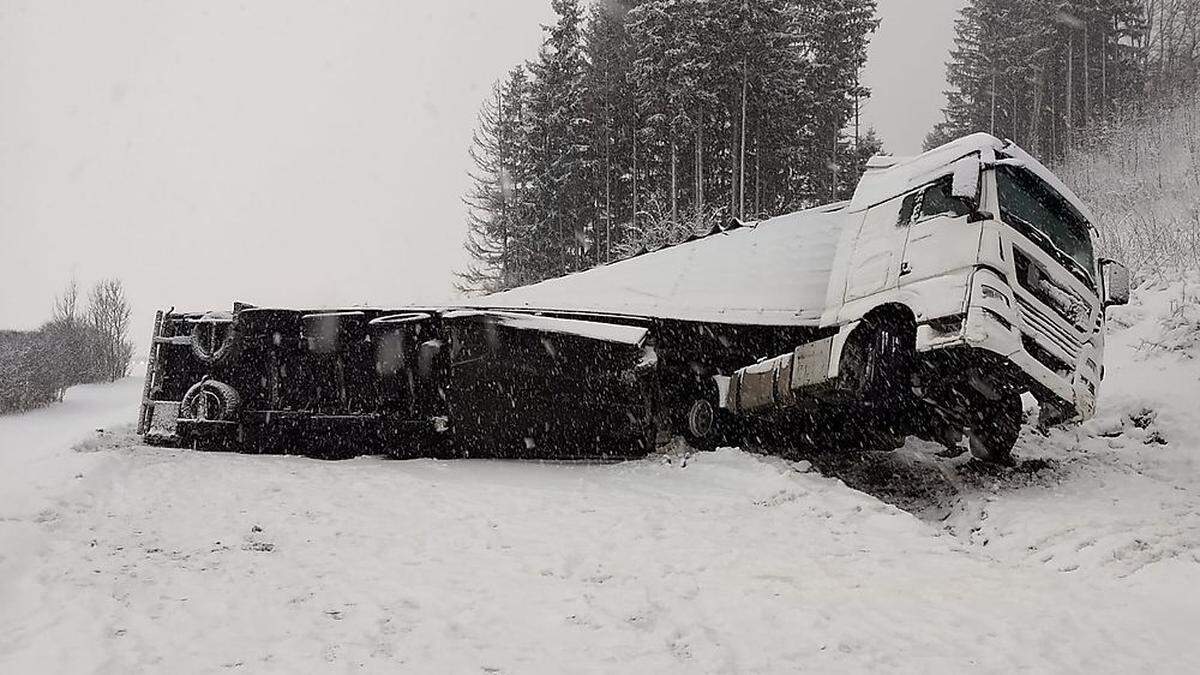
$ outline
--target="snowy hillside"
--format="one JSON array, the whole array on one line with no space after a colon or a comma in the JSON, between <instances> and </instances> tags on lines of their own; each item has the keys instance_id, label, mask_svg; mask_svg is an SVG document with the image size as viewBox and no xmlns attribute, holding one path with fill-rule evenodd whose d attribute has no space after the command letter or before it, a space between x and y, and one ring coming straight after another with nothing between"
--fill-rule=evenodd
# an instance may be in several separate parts
<instances>
[{"instance_id":1,"label":"snowy hillside","mask_svg":"<svg viewBox=\"0 0 1200 675\"><path fill-rule=\"evenodd\" d=\"M138 445L129 428L141 383L73 389L64 405L0 421L0 672L254 671L568 672L957 671L1195 671L1200 661L1200 477L1196 401L1200 401L1200 335L1196 331L1200 280L1145 289L1115 315L1099 416L1081 428L1040 437L1027 430L1018 448L1021 464L1011 472L931 456L937 448L914 442L898 453L851 457L830 453L796 463L734 450L611 464L359 459L336 463L290 457L198 453Z\"/></svg>"}]
</instances>

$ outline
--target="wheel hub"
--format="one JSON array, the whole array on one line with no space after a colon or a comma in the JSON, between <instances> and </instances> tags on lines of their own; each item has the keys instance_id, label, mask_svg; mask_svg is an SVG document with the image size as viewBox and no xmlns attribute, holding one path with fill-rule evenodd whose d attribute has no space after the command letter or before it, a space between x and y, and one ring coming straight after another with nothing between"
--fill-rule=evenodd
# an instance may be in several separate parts
<instances>
[{"instance_id":1,"label":"wheel hub","mask_svg":"<svg viewBox=\"0 0 1200 675\"><path fill-rule=\"evenodd\" d=\"M711 403L702 399L694 401L689 409L687 416L687 423L689 432L694 436L698 438L702 438L708 436L712 431L715 412Z\"/></svg>"}]
</instances>

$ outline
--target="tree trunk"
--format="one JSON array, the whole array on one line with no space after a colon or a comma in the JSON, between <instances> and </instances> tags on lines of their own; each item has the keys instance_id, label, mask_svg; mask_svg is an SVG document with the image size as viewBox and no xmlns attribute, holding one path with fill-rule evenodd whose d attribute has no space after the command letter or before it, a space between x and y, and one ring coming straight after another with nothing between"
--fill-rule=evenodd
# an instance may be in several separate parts
<instances>
[{"instance_id":1,"label":"tree trunk","mask_svg":"<svg viewBox=\"0 0 1200 675\"><path fill-rule=\"evenodd\" d=\"M737 205L736 213L740 221L745 219L745 175L746 171L745 160L746 130L748 89L748 68L746 59L744 57L743 62L742 76L740 137L739 148L739 167L737 185L731 190L736 193Z\"/></svg>"},{"instance_id":2,"label":"tree trunk","mask_svg":"<svg viewBox=\"0 0 1200 675\"><path fill-rule=\"evenodd\" d=\"M613 208L612 203L611 174L612 176L611 157L612 135L611 129L606 129L605 142L605 245L604 262L611 261L611 237ZM600 262L599 245L597 241L597 262ZM609 121L613 115L609 111Z\"/></svg>"},{"instance_id":3,"label":"tree trunk","mask_svg":"<svg viewBox=\"0 0 1200 675\"><path fill-rule=\"evenodd\" d=\"M1107 65L1109 58L1109 40L1110 34L1106 32L1102 36L1101 45L1102 49L1101 58L1101 88L1100 111L1103 118L1108 119L1108 84ZM1112 32L1114 35L1117 29L1115 16L1113 17L1113 25L1110 27Z\"/></svg>"},{"instance_id":4,"label":"tree trunk","mask_svg":"<svg viewBox=\"0 0 1200 675\"><path fill-rule=\"evenodd\" d=\"M838 162L838 148L839 132L835 126L832 130L831 159L830 163L831 179L830 201L837 201L839 177Z\"/></svg>"},{"instance_id":5,"label":"tree trunk","mask_svg":"<svg viewBox=\"0 0 1200 675\"><path fill-rule=\"evenodd\" d=\"M1074 75L1074 30L1071 29L1068 45L1067 80L1066 103L1066 130L1067 134L1066 144L1071 144L1071 131L1073 127L1073 97Z\"/></svg>"},{"instance_id":6,"label":"tree trunk","mask_svg":"<svg viewBox=\"0 0 1200 675\"><path fill-rule=\"evenodd\" d=\"M728 127L728 165L729 185L728 200L729 212L732 217L737 217L739 198L738 192L739 158L742 149L739 144L740 129L736 123L737 115L736 111L732 109L728 111L730 123Z\"/></svg>"},{"instance_id":7,"label":"tree trunk","mask_svg":"<svg viewBox=\"0 0 1200 675\"><path fill-rule=\"evenodd\" d=\"M1082 108L1083 116L1083 124L1086 129L1090 120L1091 95L1090 74L1090 16L1084 25L1084 45L1083 64L1084 86L1084 99Z\"/></svg>"},{"instance_id":8,"label":"tree trunk","mask_svg":"<svg viewBox=\"0 0 1200 675\"><path fill-rule=\"evenodd\" d=\"M758 134L756 133L754 142L755 180L755 200L754 217L758 217L762 212L761 203L761 184L760 161L760 152L758 138Z\"/></svg>"},{"instance_id":9,"label":"tree trunk","mask_svg":"<svg viewBox=\"0 0 1200 675\"><path fill-rule=\"evenodd\" d=\"M1032 150L1042 156L1046 156L1045 148L1042 147L1041 130L1041 112L1043 104L1043 92L1045 76L1044 68L1038 67L1033 90L1028 141Z\"/></svg>"},{"instance_id":10,"label":"tree trunk","mask_svg":"<svg viewBox=\"0 0 1200 675\"><path fill-rule=\"evenodd\" d=\"M990 106L990 128L989 133L994 136L996 132L996 81L997 77L995 65L993 62L991 70Z\"/></svg>"},{"instance_id":11,"label":"tree trunk","mask_svg":"<svg viewBox=\"0 0 1200 675\"><path fill-rule=\"evenodd\" d=\"M696 212L695 217L695 221L697 228L702 223L704 206L703 155L703 117L701 113L697 113L697 119L695 149L695 206Z\"/></svg>"},{"instance_id":12,"label":"tree trunk","mask_svg":"<svg viewBox=\"0 0 1200 675\"><path fill-rule=\"evenodd\" d=\"M670 168L671 174L671 187L670 191L671 213L672 223L678 223L678 201L677 178L677 144L673 131L672 133L670 150L671 160L671 164Z\"/></svg>"},{"instance_id":13,"label":"tree trunk","mask_svg":"<svg viewBox=\"0 0 1200 675\"><path fill-rule=\"evenodd\" d=\"M633 231L638 231L638 210L639 206L638 201L638 153L637 122L635 118L631 136L632 144L632 203L631 222Z\"/></svg>"},{"instance_id":14,"label":"tree trunk","mask_svg":"<svg viewBox=\"0 0 1200 675\"><path fill-rule=\"evenodd\" d=\"M854 93L854 127L855 131L854 144L854 156L856 163L860 157L860 138L861 134L860 125L860 95L859 76L856 72L855 76Z\"/></svg>"},{"instance_id":15,"label":"tree trunk","mask_svg":"<svg viewBox=\"0 0 1200 675\"><path fill-rule=\"evenodd\" d=\"M1019 120L1018 94L1015 88L1012 93L1012 99L1010 111L1010 126L1011 140L1015 143L1020 143L1019 130L1018 124Z\"/></svg>"},{"instance_id":16,"label":"tree trunk","mask_svg":"<svg viewBox=\"0 0 1200 675\"><path fill-rule=\"evenodd\" d=\"M505 138L498 138L498 146L500 157L500 180L501 202L499 215L501 224L501 247L499 285L501 290L507 288L509 270L508 251L508 245L509 234L508 229L509 221L508 206L509 200L505 193L505 181L510 183L508 190L512 190L511 181L511 173L506 169L512 164L508 145ZM496 89L495 98L498 116L499 128L507 129L507 120L500 89Z\"/></svg>"}]
</instances>

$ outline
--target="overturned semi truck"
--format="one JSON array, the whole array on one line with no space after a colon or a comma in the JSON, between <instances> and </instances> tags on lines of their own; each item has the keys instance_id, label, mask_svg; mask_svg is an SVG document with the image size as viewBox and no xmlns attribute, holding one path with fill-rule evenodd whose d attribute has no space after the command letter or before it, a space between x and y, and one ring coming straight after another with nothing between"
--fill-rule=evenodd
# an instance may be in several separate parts
<instances>
[{"instance_id":1,"label":"overturned semi truck","mask_svg":"<svg viewBox=\"0 0 1200 675\"><path fill-rule=\"evenodd\" d=\"M409 455L524 457L623 457L644 455L676 436L701 449L763 435L867 447L895 447L911 434L959 447L965 434L970 452L987 462L1008 462L1022 424L1022 394L1036 397L1044 426L1090 418L1103 374L1105 308L1127 302L1130 282L1124 266L1096 256L1094 219L1085 204L1044 166L1011 142L976 133L912 158L872 158L851 200L752 223L735 222L685 242L589 270L450 306L289 310L236 304L230 312L160 312L156 320L138 429L149 441L194 446L215 444L250 451L299 452L329 456L375 452Z\"/></svg>"}]
</instances>

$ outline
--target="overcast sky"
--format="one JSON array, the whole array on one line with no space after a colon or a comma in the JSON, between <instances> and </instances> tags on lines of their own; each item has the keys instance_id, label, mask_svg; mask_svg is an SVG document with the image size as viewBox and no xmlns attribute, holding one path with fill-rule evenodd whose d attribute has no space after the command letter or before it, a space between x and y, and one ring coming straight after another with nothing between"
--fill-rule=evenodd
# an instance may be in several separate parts
<instances>
[{"instance_id":1,"label":"overcast sky","mask_svg":"<svg viewBox=\"0 0 1200 675\"><path fill-rule=\"evenodd\" d=\"M0 328L32 328L48 316L53 296L74 271L84 288L103 276L122 276L135 310L134 338L144 347L155 308L227 308L233 300L279 305L400 304L449 298L453 271L464 266L461 196L466 186L467 151L480 99L509 66L534 56L542 36L538 24L553 21L548 0L443 0L421 3L390 0L111 0L83 3L63 0L0 0ZM882 24L873 41L865 81L875 92L864 114L894 153L915 153L938 113L954 12L962 0L879 0Z\"/></svg>"}]
</instances>

